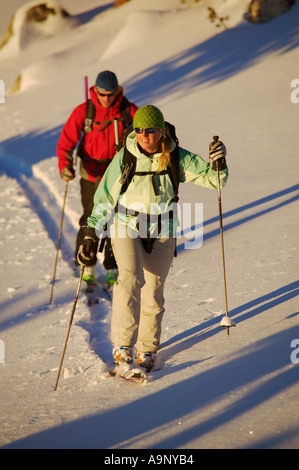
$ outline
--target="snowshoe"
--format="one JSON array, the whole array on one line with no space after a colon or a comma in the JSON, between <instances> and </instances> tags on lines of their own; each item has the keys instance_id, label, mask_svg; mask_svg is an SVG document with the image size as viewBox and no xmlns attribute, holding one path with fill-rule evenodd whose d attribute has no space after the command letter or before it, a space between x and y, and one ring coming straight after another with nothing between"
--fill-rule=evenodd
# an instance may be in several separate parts
<instances>
[{"instance_id":1,"label":"snowshoe","mask_svg":"<svg viewBox=\"0 0 299 470\"><path fill-rule=\"evenodd\" d=\"M123 362L121 363L116 365L114 369L111 371L111 375L114 376L119 376L124 379L128 381L137 383L141 384L145 384L147 381L147 375L144 371L144 370L139 367L134 366L132 363Z\"/></svg>"},{"instance_id":2,"label":"snowshoe","mask_svg":"<svg viewBox=\"0 0 299 470\"><path fill-rule=\"evenodd\" d=\"M138 366L144 368L147 373L149 373L153 368L155 364L155 359L156 361L157 354L152 352L141 352L137 351L137 362Z\"/></svg>"},{"instance_id":3,"label":"snowshoe","mask_svg":"<svg viewBox=\"0 0 299 470\"><path fill-rule=\"evenodd\" d=\"M133 352L131 347L126 346L123 346L119 347L114 347L112 352L114 360L115 365L119 365L123 363L127 363L129 364L133 362Z\"/></svg>"}]
</instances>

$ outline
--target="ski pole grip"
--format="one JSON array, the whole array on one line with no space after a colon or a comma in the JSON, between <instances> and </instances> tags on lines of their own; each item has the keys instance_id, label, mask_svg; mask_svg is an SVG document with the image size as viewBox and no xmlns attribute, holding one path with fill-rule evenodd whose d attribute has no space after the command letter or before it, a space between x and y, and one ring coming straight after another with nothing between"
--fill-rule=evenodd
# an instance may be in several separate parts
<instances>
[{"instance_id":1,"label":"ski pole grip","mask_svg":"<svg viewBox=\"0 0 299 470\"><path fill-rule=\"evenodd\" d=\"M119 135L118 118L116 118L114 119L114 123L115 141L115 148L117 152L119 151L121 147L120 142Z\"/></svg>"},{"instance_id":2,"label":"ski pole grip","mask_svg":"<svg viewBox=\"0 0 299 470\"><path fill-rule=\"evenodd\" d=\"M87 103L88 99L88 77L86 76L84 76L84 82L85 96L85 100Z\"/></svg>"}]
</instances>

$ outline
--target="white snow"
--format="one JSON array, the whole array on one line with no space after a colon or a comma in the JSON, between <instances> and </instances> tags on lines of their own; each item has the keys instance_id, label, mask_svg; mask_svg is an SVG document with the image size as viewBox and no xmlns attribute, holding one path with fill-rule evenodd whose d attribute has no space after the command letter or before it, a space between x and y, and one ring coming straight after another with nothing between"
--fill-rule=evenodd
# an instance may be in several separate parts
<instances>
[{"instance_id":1,"label":"white snow","mask_svg":"<svg viewBox=\"0 0 299 470\"><path fill-rule=\"evenodd\" d=\"M0 248L1 302L0 325L0 444L2 448L184 449L221 448L299 448L298 355L299 331L298 230L299 170L297 142L299 103L291 102L292 81L298 79L299 7L298 1L290 12L265 25L253 26L243 18L247 0L180 1L176 0L132 0L115 10L110 0L61 0L60 4L82 24L51 36L28 41L20 49L19 42L9 56L0 53L0 78L5 84L5 103L0 102L0 221L1 229ZM73 108L84 100L84 75L92 85L98 72L108 68L116 72L128 98L139 105L152 103L161 108L167 120L175 124L181 145L208 158L208 145L214 135L219 135L227 146L230 177L222 195L229 317L236 325L228 334L218 324L225 313L217 193L188 184L180 187L180 203L203 203L204 241L199 249L184 249L183 238L178 239L178 257L174 260L165 289L166 306L160 354L164 369L151 373L147 385L139 386L107 376L107 366L111 365L110 319L111 303L104 295L96 306L88 307L83 292L79 297L58 388L53 392L78 281L73 275L72 260L76 231L81 209L78 178L69 184L53 303L49 305L51 285L65 184L60 179L57 167L56 144L63 125ZM11 15L25 4L22 0L1 1L0 33L2 37ZM218 29L208 21L207 5L214 6L219 15L228 16L228 30ZM24 76L19 93L10 95L9 91L19 73ZM186 229L186 238L199 228L191 225Z\"/></svg>"},{"instance_id":2,"label":"white snow","mask_svg":"<svg viewBox=\"0 0 299 470\"><path fill-rule=\"evenodd\" d=\"M57 13L53 14L49 14L44 21L30 21L26 19L27 12L39 3L34 0L28 2L20 2L24 4L18 8L13 17L11 25L10 25L12 32L11 36L1 51L1 56L8 58L17 54L23 49L27 47L32 41L37 41L44 37L48 37L53 36L63 31L76 25L77 23L72 17L63 17L62 13L59 8L59 3L55 0L47 0L47 8Z\"/></svg>"}]
</instances>

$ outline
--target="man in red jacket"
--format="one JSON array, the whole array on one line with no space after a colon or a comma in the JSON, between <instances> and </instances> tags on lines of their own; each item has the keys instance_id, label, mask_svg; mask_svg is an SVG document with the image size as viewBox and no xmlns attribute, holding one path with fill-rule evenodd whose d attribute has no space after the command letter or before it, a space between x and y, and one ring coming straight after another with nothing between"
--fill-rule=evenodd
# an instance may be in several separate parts
<instances>
[{"instance_id":1,"label":"man in red jacket","mask_svg":"<svg viewBox=\"0 0 299 470\"><path fill-rule=\"evenodd\" d=\"M118 130L120 143L122 139L124 130L133 119L137 106L126 99L123 94L123 89L118 83L117 76L113 72L105 70L97 75L95 85L90 88L90 97L94 114L91 124L81 137L84 129L87 109L87 103L85 102L76 107L71 114L63 128L57 146L58 166L61 177L64 181L69 181L75 178L75 171L73 167L73 153L82 136L82 140L78 148L78 154L80 158L80 183L83 212L79 222L80 227L77 235L74 262L77 267L77 252L83 241L82 232L82 227L87 225L87 219L91 213L93 206L93 197L97 187L108 165L116 153L114 119L118 119ZM107 282L112 285L117 278L117 266L112 251L109 237L106 237L104 259L103 264L107 273ZM95 280L95 267L97 259L96 255L85 269L83 279L89 283Z\"/></svg>"}]
</instances>

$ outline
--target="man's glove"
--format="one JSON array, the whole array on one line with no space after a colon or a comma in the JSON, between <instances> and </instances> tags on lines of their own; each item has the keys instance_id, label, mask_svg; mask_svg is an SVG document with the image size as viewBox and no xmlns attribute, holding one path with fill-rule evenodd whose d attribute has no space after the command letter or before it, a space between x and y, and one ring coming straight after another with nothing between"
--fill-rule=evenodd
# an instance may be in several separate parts
<instances>
[{"instance_id":1,"label":"man's glove","mask_svg":"<svg viewBox=\"0 0 299 470\"><path fill-rule=\"evenodd\" d=\"M67 182L73 180L75 177L75 171L72 166L73 165L68 165L67 167L63 168L60 175L62 180Z\"/></svg>"},{"instance_id":2,"label":"man's glove","mask_svg":"<svg viewBox=\"0 0 299 470\"><path fill-rule=\"evenodd\" d=\"M97 254L98 244L99 240L95 233L95 229L88 227L84 227L84 238L83 242L80 246L78 251L77 258L78 263L82 266L86 266L90 264L90 263Z\"/></svg>"},{"instance_id":3,"label":"man's glove","mask_svg":"<svg viewBox=\"0 0 299 470\"><path fill-rule=\"evenodd\" d=\"M214 141L209 145L209 153L210 167L213 171L217 171L217 169L222 170L226 167L226 149L224 144L220 141L219 141L217 137L214 137Z\"/></svg>"}]
</instances>

